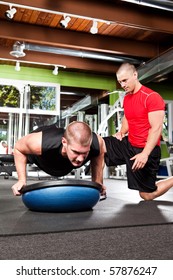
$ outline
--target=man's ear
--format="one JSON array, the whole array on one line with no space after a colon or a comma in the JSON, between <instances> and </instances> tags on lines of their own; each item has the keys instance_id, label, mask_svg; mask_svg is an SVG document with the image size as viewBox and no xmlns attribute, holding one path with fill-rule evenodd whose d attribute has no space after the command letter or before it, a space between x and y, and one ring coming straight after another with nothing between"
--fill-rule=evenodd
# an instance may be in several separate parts
<instances>
[{"instance_id":1,"label":"man's ear","mask_svg":"<svg viewBox=\"0 0 173 280\"><path fill-rule=\"evenodd\" d=\"M63 146L66 146L67 145L67 141L65 137L62 137L62 142Z\"/></svg>"},{"instance_id":2,"label":"man's ear","mask_svg":"<svg viewBox=\"0 0 173 280\"><path fill-rule=\"evenodd\" d=\"M134 73L135 78L138 79L138 72L136 70Z\"/></svg>"}]
</instances>

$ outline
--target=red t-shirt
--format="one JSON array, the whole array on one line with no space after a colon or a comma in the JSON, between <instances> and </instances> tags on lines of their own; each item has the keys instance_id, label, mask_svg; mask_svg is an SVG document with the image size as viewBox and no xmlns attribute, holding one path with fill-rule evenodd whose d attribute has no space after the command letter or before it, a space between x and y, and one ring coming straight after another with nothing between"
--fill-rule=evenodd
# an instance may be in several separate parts
<instances>
[{"instance_id":1,"label":"red t-shirt","mask_svg":"<svg viewBox=\"0 0 173 280\"><path fill-rule=\"evenodd\" d=\"M148 132L150 128L150 124L148 118L148 113L151 112L165 109L165 105L164 101L160 95L152 90L144 86L142 86L139 91L134 94L127 94L124 98L123 106L124 108L124 113L126 118L128 122L129 129L128 134L128 139L132 146L139 147L143 148L145 145L147 140L148 134ZM157 144L160 145L160 139L159 139Z\"/></svg>"}]
</instances>

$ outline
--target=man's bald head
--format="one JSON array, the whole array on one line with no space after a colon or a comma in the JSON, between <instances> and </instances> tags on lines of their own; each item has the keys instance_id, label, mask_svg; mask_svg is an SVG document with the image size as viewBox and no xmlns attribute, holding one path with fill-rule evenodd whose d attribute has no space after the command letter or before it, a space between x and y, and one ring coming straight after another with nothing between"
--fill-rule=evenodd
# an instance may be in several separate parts
<instances>
[{"instance_id":1,"label":"man's bald head","mask_svg":"<svg viewBox=\"0 0 173 280\"><path fill-rule=\"evenodd\" d=\"M91 129L88 124L84 123L86 122L74 121L68 125L64 134L64 136L68 142L68 143L75 142L80 144L83 146L87 146L91 144L92 140L92 133Z\"/></svg>"}]
</instances>

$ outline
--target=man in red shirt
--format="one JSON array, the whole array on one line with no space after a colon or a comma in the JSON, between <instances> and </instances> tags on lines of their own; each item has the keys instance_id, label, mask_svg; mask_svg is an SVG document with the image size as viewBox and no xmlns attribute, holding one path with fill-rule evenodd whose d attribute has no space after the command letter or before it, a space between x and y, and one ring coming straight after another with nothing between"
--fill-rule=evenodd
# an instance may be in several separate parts
<instances>
[{"instance_id":1,"label":"man in red shirt","mask_svg":"<svg viewBox=\"0 0 173 280\"><path fill-rule=\"evenodd\" d=\"M116 73L118 81L126 93L123 104L124 110L124 116L122 120L121 130L111 137L104 137L106 148L105 161L107 166L112 166L126 164L127 168L127 173L128 187L139 191L140 196L145 200L151 200L163 194L173 186L173 177L156 182L156 178L159 167L161 153L160 146L160 141L162 130L165 111L165 104L161 96L156 92L142 85L138 79L138 74L134 66L128 63L123 63Z\"/></svg>"}]
</instances>

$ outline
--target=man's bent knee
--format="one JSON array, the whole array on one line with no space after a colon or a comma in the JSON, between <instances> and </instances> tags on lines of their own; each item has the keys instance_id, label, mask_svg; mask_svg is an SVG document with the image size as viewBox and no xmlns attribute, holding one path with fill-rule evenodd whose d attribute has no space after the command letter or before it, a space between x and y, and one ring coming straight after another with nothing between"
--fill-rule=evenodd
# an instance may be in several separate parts
<instances>
[{"instance_id":1,"label":"man's bent knee","mask_svg":"<svg viewBox=\"0 0 173 280\"><path fill-rule=\"evenodd\" d=\"M139 192L140 197L145 200L148 201L152 200L156 197L152 194L154 193Z\"/></svg>"}]
</instances>

